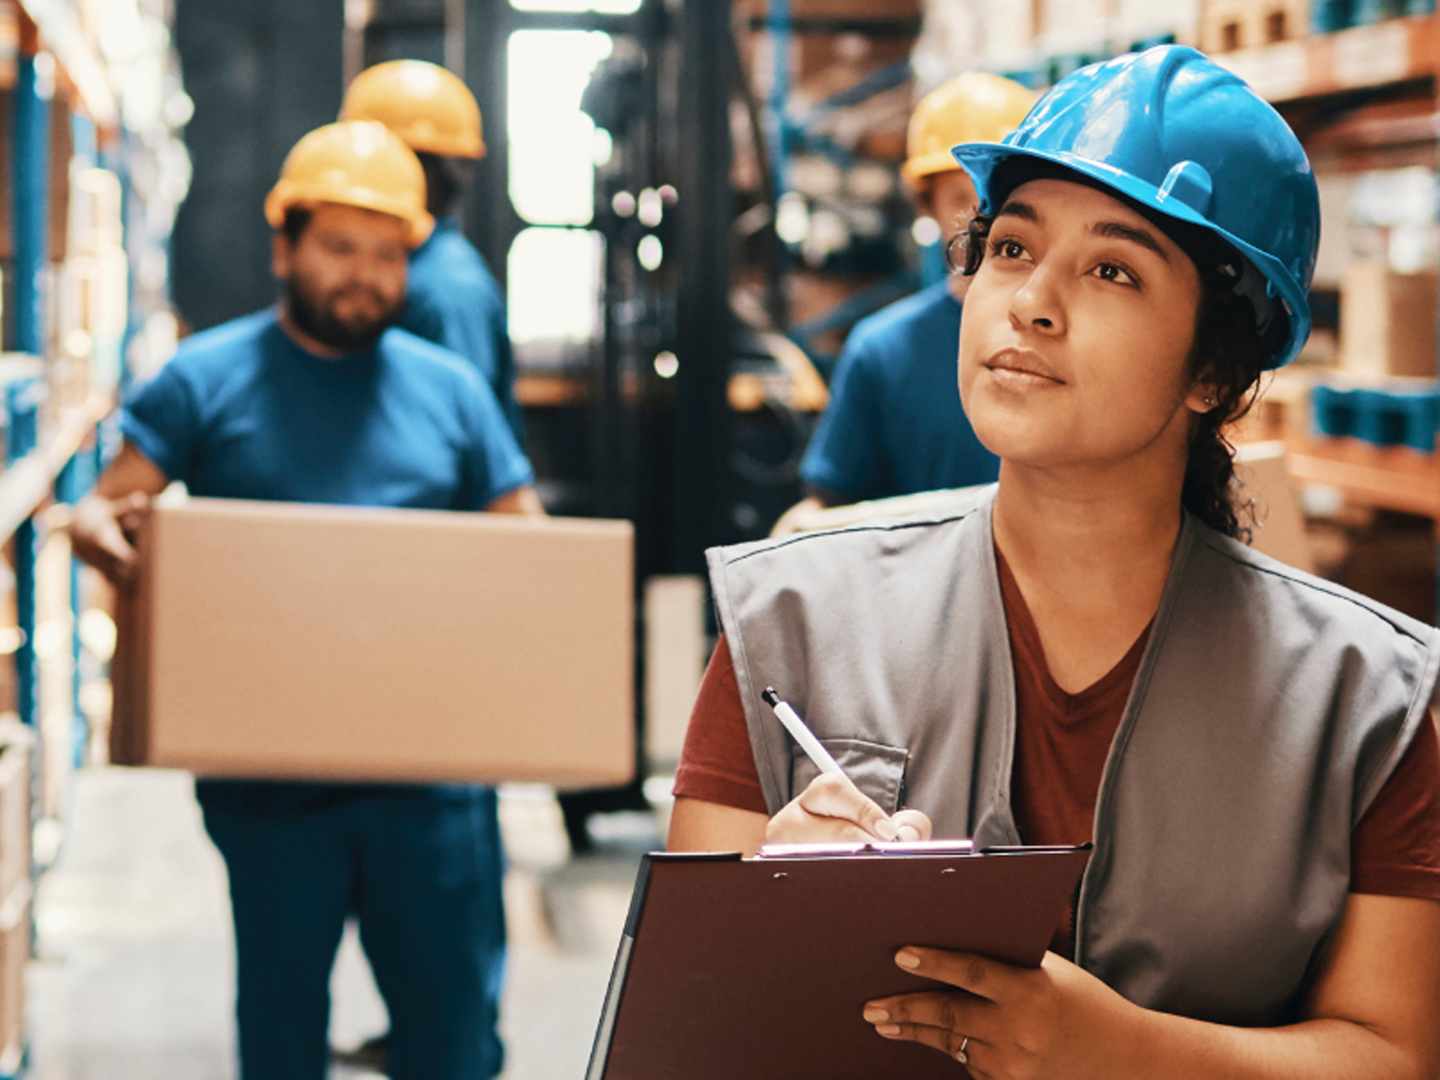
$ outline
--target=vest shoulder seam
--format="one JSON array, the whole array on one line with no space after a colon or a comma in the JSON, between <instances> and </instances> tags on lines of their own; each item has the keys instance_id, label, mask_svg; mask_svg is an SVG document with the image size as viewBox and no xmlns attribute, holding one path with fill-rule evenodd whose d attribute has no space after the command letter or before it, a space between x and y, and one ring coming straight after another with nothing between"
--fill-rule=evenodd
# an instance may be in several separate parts
<instances>
[{"instance_id":1,"label":"vest shoulder seam","mask_svg":"<svg viewBox=\"0 0 1440 1080\"><path fill-rule=\"evenodd\" d=\"M1276 561L1274 566L1240 557L1210 537L1204 537L1205 545L1219 555L1253 572L1267 575L1295 587L1310 590L1344 602L1391 626L1397 632L1429 649L1433 635L1421 636L1416 634L1406 623L1415 621L1404 615L1335 583L1314 576ZM1247 547L1246 551L1253 555L1263 555Z\"/></svg>"},{"instance_id":2,"label":"vest shoulder seam","mask_svg":"<svg viewBox=\"0 0 1440 1080\"><path fill-rule=\"evenodd\" d=\"M974 515L983 506L973 506L941 517L927 517L915 520L901 519L886 519L886 523L858 524L804 533L767 543L762 541L759 546L725 558L724 565L732 566L753 557L772 553L795 544L832 537L868 533L886 533L933 527L959 522Z\"/></svg>"}]
</instances>

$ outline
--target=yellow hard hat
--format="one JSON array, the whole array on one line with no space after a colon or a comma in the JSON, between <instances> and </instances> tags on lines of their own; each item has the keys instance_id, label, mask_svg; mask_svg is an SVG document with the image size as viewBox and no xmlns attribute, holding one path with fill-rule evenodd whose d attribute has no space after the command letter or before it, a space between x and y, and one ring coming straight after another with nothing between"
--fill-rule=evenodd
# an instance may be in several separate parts
<instances>
[{"instance_id":1,"label":"yellow hard hat","mask_svg":"<svg viewBox=\"0 0 1440 1080\"><path fill-rule=\"evenodd\" d=\"M399 217L408 224L408 243L415 248L428 239L435 222L426 209L426 180L420 162L406 145L382 124L368 121L345 121L325 125L305 135L292 149L283 163L280 179L268 195L265 204L266 218L272 227L280 229L290 208L329 202L355 206Z\"/></svg>"},{"instance_id":2,"label":"yellow hard hat","mask_svg":"<svg viewBox=\"0 0 1440 1080\"><path fill-rule=\"evenodd\" d=\"M340 120L371 120L383 123L414 150L444 156L479 159L485 155L479 107L473 94L461 79L440 65L418 60L398 60L379 64L362 71L351 83L342 102Z\"/></svg>"},{"instance_id":3,"label":"yellow hard hat","mask_svg":"<svg viewBox=\"0 0 1440 1080\"><path fill-rule=\"evenodd\" d=\"M950 151L954 145L970 142L999 142L1018 126L1036 99L1035 94L1013 80L983 72L966 72L948 81L923 97L912 113L907 133L907 160L902 168L903 175L912 183L925 176L960 168Z\"/></svg>"}]
</instances>

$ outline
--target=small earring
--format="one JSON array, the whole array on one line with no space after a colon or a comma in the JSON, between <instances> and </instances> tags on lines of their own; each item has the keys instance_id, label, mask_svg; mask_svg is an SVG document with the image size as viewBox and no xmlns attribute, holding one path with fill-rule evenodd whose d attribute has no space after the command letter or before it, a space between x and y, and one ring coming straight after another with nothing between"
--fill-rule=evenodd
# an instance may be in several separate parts
<instances>
[{"instance_id":1,"label":"small earring","mask_svg":"<svg viewBox=\"0 0 1440 1080\"><path fill-rule=\"evenodd\" d=\"M1208 407L1212 408L1217 405L1217 401L1214 395L1207 395L1204 399L1204 404Z\"/></svg>"}]
</instances>

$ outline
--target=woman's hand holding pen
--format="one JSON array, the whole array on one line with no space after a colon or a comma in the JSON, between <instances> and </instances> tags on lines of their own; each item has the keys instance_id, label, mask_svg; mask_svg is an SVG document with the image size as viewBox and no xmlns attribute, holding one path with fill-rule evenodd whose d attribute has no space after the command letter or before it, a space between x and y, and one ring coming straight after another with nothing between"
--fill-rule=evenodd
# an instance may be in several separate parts
<instances>
[{"instance_id":1,"label":"woman's hand holding pen","mask_svg":"<svg viewBox=\"0 0 1440 1080\"><path fill-rule=\"evenodd\" d=\"M796 798L770 819L766 831L766 842L802 843L849 842L878 840L915 842L931 839L931 821L921 811L904 809L890 816L877 804L866 796L842 773L822 773Z\"/></svg>"},{"instance_id":2,"label":"woman's hand holding pen","mask_svg":"<svg viewBox=\"0 0 1440 1080\"><path fill-rule=\"evenodd\" d=\"M867 1002L863 1016L886 1038L919 1042L964 1062L972 1075L983 1080L1059 1076L1083 1079L1125 1075L1141 1061L1117 1061L1116 1054L1144 1055L1140 1033L1145 1013L1088 972L1050 952L1038 970L1025 969L969 954L907 946L896 955L896 964L906 970L953 986L959 989L916 993ZM1147 1068L1135 1075L1150 1075Z\"/></svg>"}]
</instances>

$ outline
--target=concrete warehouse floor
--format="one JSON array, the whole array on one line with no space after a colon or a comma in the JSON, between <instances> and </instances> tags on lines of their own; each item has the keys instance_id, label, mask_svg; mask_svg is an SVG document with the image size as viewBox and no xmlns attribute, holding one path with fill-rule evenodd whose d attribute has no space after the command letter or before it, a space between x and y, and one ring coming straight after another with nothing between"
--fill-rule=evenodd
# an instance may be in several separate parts
<instances>
[{"instance_id":1,"label":"concrete warehouse floor","mask_svg":"<svg viewBox=\"0 0 1440 1080\"><path fill-rule=\"evenodd\" d=\"M154 770L91 769L76 775L60 858L41 880L36 899L38 938L29 977L30 1080L230 1080L234 1077L232 1001L233 955L223 863L205 836L188 775ZM558 807L545 787L502 789L502 824L512 865L506 884L512 947L502 1022L509 1058L503 1080L548 1080L582 1076L641 851L661 845L659 826L650 813L594 818L595 854L570 859ZM385 1013L352 929L345 936L332 978L332 1045L348 1049L385 1028ZM336 1065L330 1080L356 1080L373 1074Z\"/></svg>"}]
</instances>

